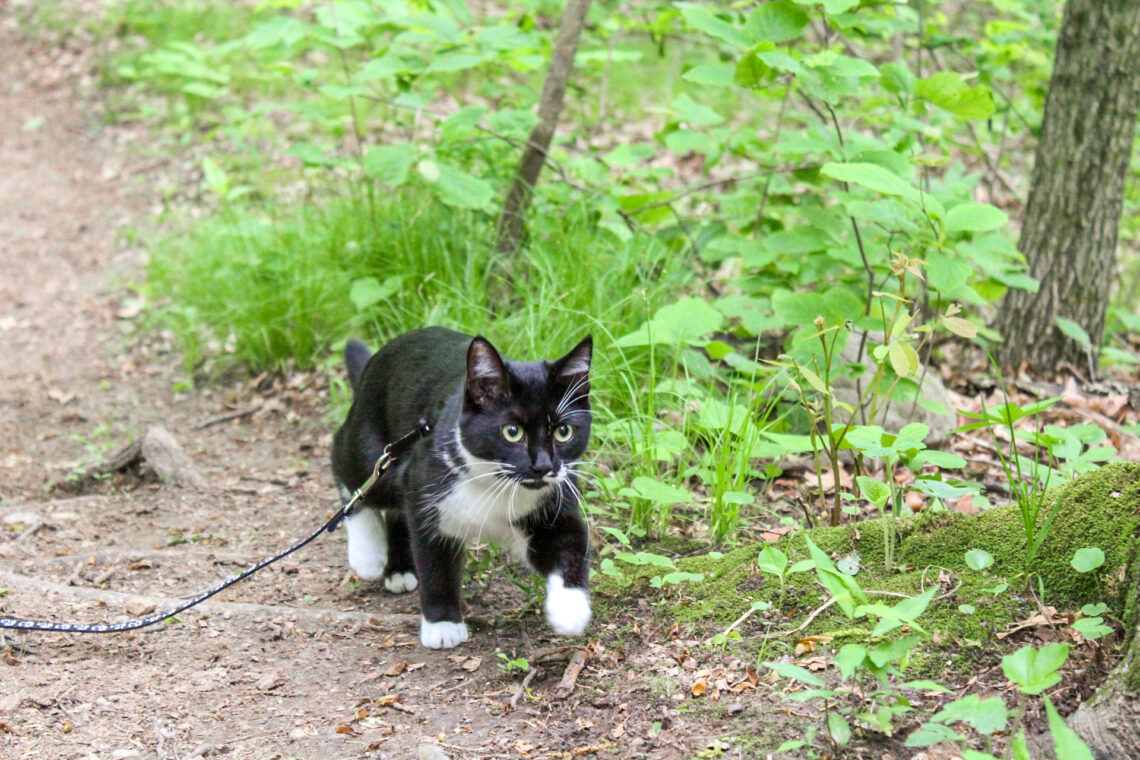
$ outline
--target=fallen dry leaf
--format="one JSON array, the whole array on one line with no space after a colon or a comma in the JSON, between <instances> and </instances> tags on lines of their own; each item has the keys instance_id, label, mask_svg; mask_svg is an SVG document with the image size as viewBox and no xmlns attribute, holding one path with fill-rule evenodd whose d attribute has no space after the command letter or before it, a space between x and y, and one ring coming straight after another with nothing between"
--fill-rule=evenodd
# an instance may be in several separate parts
<instances>
[{"instance_id":1,"label":"fallen dry leaf","mask_svg":"<svg viewBox=\"0 0 1140 760\"><path fill-rule=\"evenodd\" d=\"M706 677L701 677L693 684L690 691L693 697L699 697L704 695L708 689L708 681Z\"/></svg>"},{"instance_id":2,"label":"fallen dry leaf","mask_svg":"<svg viewBox=\"0 0 1140 760\"><path fill-rule=\"evenodd\" d=\"M384 674L385 676L396 677L404 673L408 666L408 662L401 661L392 665Z\"/></svg>"},{"instance_id":3,"label":"fallen dry leaf","mask_svg":"<svg viewBox=\"0 0 1140 760\"><path fill-rule=\"evenodd\" d=\"M478 670L482 663L482 657L471 657L460 666L466 671L471 672Z\"/></svg>"},{"instance_id":4,"label":"fallen dry leaf","mask_svg":"<svg viewBox=\"0 0 1140 760\"><path fill-rule=\"evenodd\" d=\"M340 734L354 735L359 735L359 732L354 729L348 724L340 724L335 728L335 733Z\"/></svg>"},{"instance_id":5,"label":"fallen dry leaf","mask_svg":"<svg viewBox=\"0 0 1140 760\"><path fill-rule=\"evenodd\" d=\"M795 657L815 651L816 645L829 642L833 639L829 636L808 636L796 640L795 647Z\"/></svg>"}]
</instances>

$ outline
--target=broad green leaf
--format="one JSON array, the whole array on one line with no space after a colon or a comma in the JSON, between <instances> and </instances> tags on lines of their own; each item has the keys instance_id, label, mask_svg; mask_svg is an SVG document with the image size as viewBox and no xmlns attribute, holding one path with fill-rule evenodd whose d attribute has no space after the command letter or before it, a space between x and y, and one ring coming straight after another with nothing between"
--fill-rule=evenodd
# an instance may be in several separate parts
<instances>
[{"instance_id":1,"label":"broad green leaf","mask_svg":"<svg viewBox=\"0 0 1140 760\"><path fill-rule=\"evenodd\" d=\"M336 164L337 159L331 157L319 146L309 142L295 142L289 148L287 153L300 159L307 166L328 166Z\"/></svg>"},{"instance_id":2,"label":"broad green leaf","mask_svg":"<svg viewBox=\"0 0 1140 760\"><path fill-rule=\"evenodd\" d=\"M1088 547L1077 550L1069 564L1079 573L1086 573L1101 567L1105 561L1105 554L1099 547Z\"/></svg>"},{"instance_id":3,"label":"broad green leaf","mask_svg":"<svg viewBox=\"0 0 1140 760\"><path fill-rule=\"evenodd\" d=\"M1013 653L1002 658L1002 669L1006 676L1017 685L1024 694L1035 695L1060 682L1061 677L1057 670L1064 664L1068 654L1068 645L1057 643L1044 646L1039 650L1031 646L1026 646Z\"/></svg>"},{"instance_id":4,"label":"broad green leaf","mask_svg":"<svg viewBox=\"0 0 1140 760\"><path fill-rule=\"evenodd\" d=\"M949 331L954 334L967 339L972 339L976 337L978 333L978 327L973 323L963 318L954 316L952 317L942 317L942 325Z\"/></svg>"},{"instance_id":5,"label":"broad green leaf","mask_svg":"<svg viewBox=\"0 0 1140 760\"><path fill-rule=\"evenodd\" d=\"M433 57L425 71L427 73L449 73L472 68L481 64L487 60L487 56L453 51Z\"/></svg>"},{"instance_id":6,"label":"broad green leaf","mask_svg":"<svg viewBox=\"0 0 1140 760\"><path fill-rule=\"evenodd\" d=\"M453 142L457 140L466 139L476 133L475 127L487 111L485 107L472 105L462 108L450 115L441 125L441 137L443 142Z\"/></svg>"},{"instance_id":7,"label":"broad green leaf","mask_svg":"<svg viewBox=\"0 0 1140 760\"><path fill-rule=\"evenodd\" d=\"M880 84L889 92L897 94L908 94L912 92L915 85L916 79L903 63L884 63L880 68Z\"/></svg>"},{"instance_id":8,"label":"broad green leaf","mask_svg":"<svg viewBox=\"0 0 1140 760\"><path fill-rule=\"evenodd\" d=\"M360 67L352 77L353 83L363 83L393 77L409 69L409 64L390 52L378 58L370 60Z\"/></svg>"},{"instance_id":9,"label":"broad green leaf","mask_svg":"<svg viewBox=\"0 0 1140 760\"><path fill-rule=\"evenodd\" d=\"M988 119L995 112L995 104L989 88L983 85L969 87L958 72L940 71L917 82L914 91L916 96L947 110L961 118L969 120Z\"/></svg>"},{"instance_id":10,"label":"broad green leaf","mask_svg":"<svg viewBox=\"0 0 1140 760\"><path fill-rule=\"evenodd\" d=\"M219 195L224 195L228 187L228 178L226 172L214 162L209 156L203 158L202 164L204 183L209 190Z\"/></svg>"},{"instance_id":11,"label":"broad green leaf","mask_svg":"<svg viewBox=\"0 0 1140 760\"><path fill-rule=\"evenodd\" d=\"M971 549L965 553L965 561L968 567L976 571L981 571L992 565L994 561L994 557L987 551L980 549Z\"/></svg>"},{"instance_id":12,"label":"broad green leaf","mask_svg":"<svg viewBox=\"0 0 1140 760\"><path fill-rule=\"evenodd\" d=\"M970 749L962 749L962 760L1000 760L992 755L987 753Z\"/></svg>"},{"instance_id":13,"label":"broad green leaf","mask_svg":"<svg viewBox=\"0 0 1140 760\"><path fill-rule=\"evenodd\" d=\"M868 657L874 665L881 667L901 659L906 656L919 640L918 636L910 636L898 640L882 643L869 650Z\"/></svg>"},{"instance_id":14,"label":"broad green leaf","mask_svg":"<svg viewBox=\"0 0 1140 760\"><path fill-rule=\"evenodd\" d=\"M1083 617L1071 623L1071 627L1087 639L1094 640L1102 638L1112 632L1113 628L1104 624L1102 617Z\"/></svg>"},{"instance_id":15,"label":"broad green leaf","mask_svg":"<svg viewBox=\"0 0 1140 760\"><path fill-rule=\"evenodd\" d=\"M688 490L668 485L647 477L639 476L633 480L633 487L641 497L653 502L669 504L688 503L693 501L692 494Z\"/></svg>"},{"instance_id":16,"label":"broad green leaf","mask_svg":"<svg viewBox=\"0 0 1140 760\"><path fill-rule=\"evenodd\" d=\"M944 220L947 232L959 232L964 231L977 232L998 229L1005 226L1008 221L1008 217L1006 213L990 204L967 202L949 209Z\"/></svg>"},{"instance_id":17,"label":"broad green leaf","mask_svg":"<svg viewBox=\"0 0 1140 760\"><path fill-rule=\"evenodd\" d=\"M839 181L856 184L882 194L895 196L917 202L919 198L919 192L912 183L878 164L857 162L841 163L830 162L823 165L820 170L823 175Z\"/></svg>"},{"instance_id":18,"label":"broad green leaf","mask_svg":"<svg viewBox=\"0 0 1140 760\"><path fill-rule=\"evenodd\" d=\"M841 676L844 680L849 680L858 667L862 665L867 656L867 651L864 647L854 644L848 644L843 646L835 656L832 661L840 672Z\"/></svg>"},{"instance_id":19,"label":"broad green leaf","mask_svg":"<svg viewBox=\"0 0 1140 760\"><path fill-rule=\"evenodd\" d=\"M382 283L372 277L364 277L353 280L349 292L349 298L356 307L358 311L362 311L398 292L401 288L406 275L394 275L385 279Z\"/></svg>"},{"instance_id":20,"label":"broad green leaf","mask_svg":"<svg viewBox=\"0 0 1140 760\"><path fill-rule=\"evenodd\" d=\"M1090 617L1101 615L1108 610L1108 605L1102 602L1101 603L1089 604L1084 605L1081 609L1083 615Z\"/></svg>"},{"instance_id":21,"label":"broad green leaf","mask_svg":"<svg viewBox=\"0 0 1140 760\"><path fill-rule=\"evenodd\" d=\"M493 207L495 198L494 188L489 183L448 164L439 165L439 178L435 186L441 200L446 204L454 207L489 210Z\"/></svg>"},{"instance_id":22,"label":"broad green leaf","mask_svg":"<svg viewBox=\"0 0 1140 760\"><path fill-rule=\"evenodd\" d=\"M788 564L788 559L785 553L773 546L767 546L759 552L757 563L760 570L767 573L779 576L783 576Z\"/></svg>"},{"instance_id":23,"label":"broad green leaf","mask_svg":"<svg viewBox=\"0 0 1140 760\"><path fill-rule=\"evenodd\" d=\"M827 715L828 731L833 741L839 746L845 746L850 742L852 734L851 727L845 718L838 711L830 710Z\"/></svg>"},{"instance_id":24,"label":"broad green leaf","mask_svg":"<svg viewBox=\"0 0 1140 760\"><path fill-rule=\"evenodd\" d=\"M776 753L786 752L804 747L807 743L802 740L790 740L782 743L775 750Z\"/></svg>"},{"instance_id":25,"label":"broad green leaf","mask_svg":"<svg viewBox=\"0 0 1140 760\"><path fill-rule=\"evenodd\" d=\"M363 156L363 167L367 176L379 180L389 187L397 187L403 185L407 180L409 170L416 159L416 150L409 142L401 142L388 145L369 148Z\"/></svg>"},{"instance_id":26,"label":"broad green leaf","mask_svg":"<svg viewBox=\"0 0 1140 760\"><path fill-rule=\"evenodd\" d=\"M619 339L616 345L623 346L644 346L652 344L676 345L690 343L704 345L701 338L721 328L725 318L702 298L686 297L673 304L663 307L657 311L652 319L637 330Z\"/></svg>"},{"instance_id":27,"label":"broad green leaf","mask_svg":"<svg viewBox=\"0 0 1140 760\"><path fill-rule=\"evenodd\" d=\"M856 477L856 482L859 487L862 497L878 508L882 509L889 499L891 494L889 486L880 480L870 476L860 475Z\"/></svg>"},{"instance_id":28,"label":"broad green leaf","mask_svg":"<svg viewBox=\"0 0 1140 760\"><path fill-rule=\"evenodd\" d=\"M441 171L439 166L435 161L428 159L422 159L416 163L416 170L424 180L430 184L434 184L438 182L441 175Z\"/></svg>"},{"instance_id":29,"label":"broad green leaf","mask_svg":"<svg viewBox=\"0 0 1140 760\"><path fill-rule=\"evenodd\" d=\"M928 680L917 680L899 684L902 688L919 689L924 691L949 693L951 690L934 681Z\"/></svg>"},{"instance_id":30,"label":"broad green leaf","mask_svg":"<svg viewBox=\"0 0 1140 760\"><path fill-rule=\"evenodd\" d=\"M750 48L753 41L742 31L735 26L717 17L710 9L708 5L696 3L680 3L675 6L680 10L686 22L692 27L708 34L739 48Z\"/></svg>"},{"instance_id":31,"label":"broad green leaf","mask_svg":"<svg viewBox=\"0 0 1140 760\"><path fill-rule=\"evenodd\" d=\"M830 15L835 15L843 13L859 5L862 0L814 0L815 4L822 5L825 11Z\"/></svg>"},{"instance_id":32,"label":"broad green leaf","mask_svg":"<svg viewBox=\"0 0 1140 760\"><path fill-rule=\"evenodd\" d=\"M916 350L907 342L893 340L888 346L888 356L892 368L898 376L903 377L916 373L920 365L920 360Z\"/></svg>"},{"instance_id":33,"label":"broad green leaf","mask_svg":"<svg viewBox=\"0 0 1140 760\"><path fill-rule=\"evenodd\" d=\"M715 126L724 122L724 117L711 108L695 101L688 93L683 93L673 100L670 106L679 119L694 127L704 127Z\"/></svg>"},{"instance_id":34,"label":"broad green leaf","mask_svg":"<svg viewBox=\"0 0 1140 760\"><path fill-rule=\"evenodd\" d=\"M1094 756L1088 747L1072 729L1068 727L1064 720L1058 713L1048 696L1044 696L1048 722L1053 740L1057 757L1066 760L1094 760Z\"/></svg>"},{"instance_id":35,"label":"broad green leaf","mask_svg":"<svg viewBox=\"0 0 1140 760\"><path fill-rule=\"evenodd\" d=\"M928 722L909 734L905 742L906 747L926 747L945 742L960 742L964 739L952 729L940 723Z\"/></svg>"},{"instance_id":36,"label":"broad green leaf","mask_svg":"<svg viewBox=\"0 0 1140 760\"><path fill-rule=\"evenodd\" d=\"M932 720L943 723L965 722L982 734L992 734L1004 730L1007 724L1008 711L1001 697L991 697L983 700L979 695L969 695L945 705L940 711L933 716Z\"/></svg>"},{"instance_id":37,"label":"broad green leaf","mask_svg":"<svg viewBox=\"0 0 1140 760\"><path fill-rule=\"evenodd\" d=\"M774 0L759 5L749 14L745 26L748 33L756 40L777 43L798 38L809 22L808 14L790 0Z\"/></svg>"},{"instance_id":38,"label":"broad green leaf","mask_svg":"<svg viewBox=\"0 0 1140 760\"><path fill-rule=\"evenodd\" d=\"M653 566L670 568L674 568L674 563L667 557L650 552L640 551L635 553L619 552L614 555L616 559L632 564L640 566Z\"/></svg>"},{"instance_id":39,"label":"broad green leaf","mask_svg":"<svg viewBox=\"0 0 1140 760\"><path fill-rule=\"evenodd\" d=\"M772 661L765 661L763 665L773 670L783 677L798 681L820 688L824 688L825 684L823 680L806 669L792 664Z\"/></svg>"},{"instance_id":40,"label":"broad green leaf","mask_svg":"<svg viewBox=\"0 0 1140 760\"><path fill-rule=\"evenodd\" d=\"M1073 320L1059 316L1055 316L1055 323L1062 333L1082 346L1088 348L1092 346L1092 341L1088 333L1083 327Z\"/></svg>"},{"instance_id":41,"label":"broad green leaf","mask_svg":"<svg viewBox=\"0 0 1140 760\"><path fill-rule=\"evenodd\" d=\"M683 75L683 79L699 84L715 86L725 86L730 87L735 85L735 68L732 64L718 63L700 65L692 68Z\"/></svg>"},{"instance_id":42,"label":"broad green leaf","mask_svg":"<svg viewBox=\"0 0 1140 760\"><path fill-rule=\"evenodd\" d=\"M651 585L656 588L660 588L664 585L677 585L683 583L699 582L704 580L704 575L700 573L684 572L675 572L660 576L656 576L650 580Z\"/></svg>"}]
</instances>

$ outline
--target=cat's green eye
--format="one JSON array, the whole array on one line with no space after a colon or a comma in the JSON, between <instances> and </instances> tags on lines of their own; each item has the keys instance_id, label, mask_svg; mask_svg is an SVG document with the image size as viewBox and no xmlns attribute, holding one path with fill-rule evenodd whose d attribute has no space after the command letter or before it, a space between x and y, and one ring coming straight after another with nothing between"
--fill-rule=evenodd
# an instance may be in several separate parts
<instances>
[{"instance_id":1,"label":"cat's green eye","mask_svg":"<svg viewBox=\"0 0 1140 760\"><path fill-rule=\"evenodd\" d=\"M573 437L574 431L573 426L564 423L558 426L555 431L553 436L556 441L560 443L564 443L568 441Z\"/></svg>"},{"instance_id":2,"label":"cat's green eye","mask_svg":"<svg viewBox=\"0 0 1140 760\"><path fill-rule=\"evenodd\" d=\"M509 443L516 443L522 440L524 434L522 430L519 426L511 424L502 426L502 435Z\"/></svg>"}]
</instances>

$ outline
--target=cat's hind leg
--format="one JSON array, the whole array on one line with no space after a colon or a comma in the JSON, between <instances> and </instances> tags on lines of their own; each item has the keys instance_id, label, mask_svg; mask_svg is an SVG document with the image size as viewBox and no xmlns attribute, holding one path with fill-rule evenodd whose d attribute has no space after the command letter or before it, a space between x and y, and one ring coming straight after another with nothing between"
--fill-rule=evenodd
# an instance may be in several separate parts
<instances>
[{"instance_id":1,"label":"cat's hind leg","mask_svg":"<svg viewBox=\"0 0 1140 760\"><path fill-rule=\"evenodd\" d=\"M383 576L388 564L388 544L387 531L382 514L376 508L364 507L345 518L348 546L348 561L351 568L357 576L363 580L377 579Z\"/></svg>"},{"instance_id":2,"label":"cat's hind leg","mask_svg":"<svg viewBox=\"0 0 1140 760\"><path fill-rule=\"evenodd\" d=\"M385 512L388 545L388 563L384 578L385 589L393 593L403 593L415 590L418 586L407 521L402 512L393 509Z\"/></svg>"}]
</instances>

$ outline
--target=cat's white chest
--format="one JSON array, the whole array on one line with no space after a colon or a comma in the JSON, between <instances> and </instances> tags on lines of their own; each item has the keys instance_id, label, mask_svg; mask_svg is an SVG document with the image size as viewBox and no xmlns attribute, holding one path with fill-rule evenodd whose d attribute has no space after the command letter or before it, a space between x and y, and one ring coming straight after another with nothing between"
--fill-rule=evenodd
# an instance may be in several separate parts
<instances>
[{"instance_id":1,"label":"cat's white chest","mask_svg":"<svg viewBox=\"0 0 1140 760\"><path fill-rule=\"evenodd\" d=\"M546 489L538 491L525 488L516 481L502 480L493 476L479 477L478 473L472 474L463 475L446 497L437 504L438 525L439 533L466 543L475 540L491 540L510 548L516 554L521 548L525 553L525 537L513 524L538 508Z\"/></svg>"}]
</instances>

